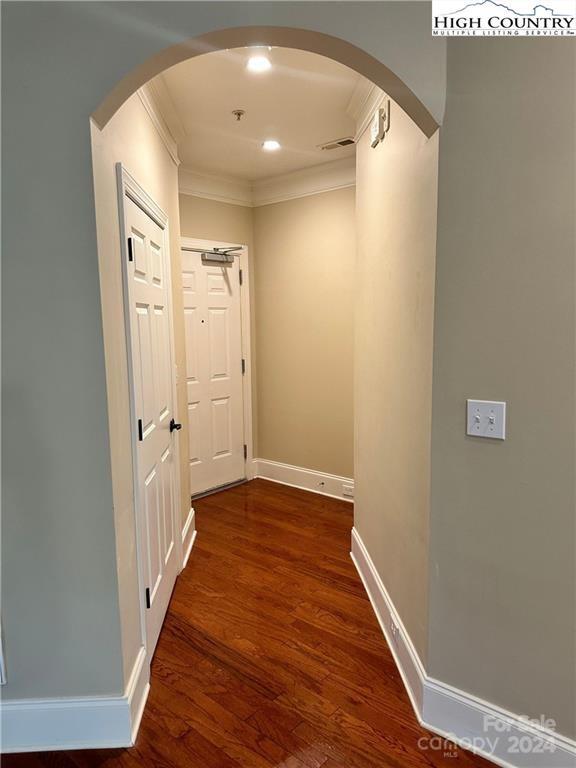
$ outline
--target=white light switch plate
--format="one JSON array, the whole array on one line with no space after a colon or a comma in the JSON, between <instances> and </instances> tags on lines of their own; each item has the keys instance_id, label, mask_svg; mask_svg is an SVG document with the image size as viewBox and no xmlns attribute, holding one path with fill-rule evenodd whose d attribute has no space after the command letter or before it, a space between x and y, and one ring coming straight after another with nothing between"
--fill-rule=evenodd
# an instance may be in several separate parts
<instances>
[{"instance_id":1,"label":"white light switch plate","mask_svg":"<svg viewBox=\"0 0 576 768\"><path fill-rule=\"evenodd\" d=\"M475 400L469 399L467 402L467 434L472 436L490 438L500 439L504 440L506 432L506 402Z\"/></svg>"}]
</instances>

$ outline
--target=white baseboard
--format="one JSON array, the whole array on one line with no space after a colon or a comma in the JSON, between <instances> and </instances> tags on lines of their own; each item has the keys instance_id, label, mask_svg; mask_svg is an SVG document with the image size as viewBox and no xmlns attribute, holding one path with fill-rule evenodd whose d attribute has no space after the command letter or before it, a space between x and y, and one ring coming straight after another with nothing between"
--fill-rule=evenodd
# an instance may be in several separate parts
<instances>
[{"instance_id":1,"label":"white baseboard","mask_svg":"<svg viewBox=\"0 0 576 768\"><path fill-rule=\"evenodd\" d=\"M140 649L124 696L108 697L23 700L5 700L0 703L1 733L0 752L7 753L80 749L128 747L134 744L149 689L149 669L144 648Z\"/></svg>"},{"instance_id":2,"label":"white baseboard","mask_svg":"<svg viewBox=\"0 0 576 768\"><path fill-rule=\"evenodd\" d=\"M508 711L465 692L431 678L427 678L424 691L424 705L422 725L432 731L480 754L503 768L576 768L576 742L538 724L532 725L525 717Z\"/></svg>"},{"instance_id":3,"label":"white baseboard","mask_svg":"<svg viewBox=\"0 0 576 768\"><path fill-rule=\"evenodd\" d=\"M191 508L185 524L182 530L182 547L183 557L182 570L186 567L196 536L195 523L195 513L194 508Z\"/></svg>"},{"instance_id":4,"label":"white baseboard","mask_svg":"<svg viewBox=\"0 0 576 768\"><path fill-rule=\"evenodd\" d=\"M444 741L455 743L479 754L503 768L576 768L576 742L538 724L530 724L525 717L512 713L463 691L433 679L427 675L407 632L358 532L353 528L351 556L363 583L403 680L417 718L421 725L439 736L425 737L421 740L423 750L450 752L450 745Z\"/></svg>"},{"instance_id":5,"label":"white baseboard","mask_svg":"<svg viewBox=\"0 0 576 768\"><path fill-rule=\"evenodd\" d=\"M352 528L352 541L351 556L363 583L373 608L401 675L416 715L419 719L422 708L425 673L423 665L397 612L392 601L385 588L365 546L355 528Z\"/></svg>"},{"instance_id":6,"label":"white baseboard","mask_svg":"<svg viewBox=\"0 0 576 768\"><path fill-rule=\"evenodd\" d=\"M352 502L354 493L354 480L352 479L263 459L253 459L253 476L293 487Z\"/></svg>"},{"instance_id":7,"label":"white baseboard","mask_svg":"<svg viewBox=\"0 0 576 768\"><path fill-rule=\"evenodd\" d=\"M130 714L131 728L130 732L131 738L131 746L135 744L150 689L150 664L146 654L146 650L143 646L140 650L131 674L126 693L130 710Z\"/></svg>"}]
</instances>

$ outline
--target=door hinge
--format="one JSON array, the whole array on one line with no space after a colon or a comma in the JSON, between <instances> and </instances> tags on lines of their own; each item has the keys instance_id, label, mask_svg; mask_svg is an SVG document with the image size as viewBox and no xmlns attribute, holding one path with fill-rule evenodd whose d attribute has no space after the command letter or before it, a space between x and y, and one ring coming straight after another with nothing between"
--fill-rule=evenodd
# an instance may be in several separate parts
<instances>
[{"instance_id":1,"label":"door hinge","mask_svg":"<svg viewBox=\"0 0 576 768\"><path fill-rule=\"evenodd\" d=\"M241 286L243 283L243 272L241 268L239 271L239 282Z\"/></svg>"},{"instance_id":2,"label":"door hinge","mask_svg":"<svg viewBox=\"0 0 576 768\"><path fill-rule=\"evenodd\" d=\"M128 249L128 261L132 262L134 260L133 247L133 242L132 237L128 237L127 241Z\"/></svg>"},{"instance_id":3,"label":"door hinge","mask_svg":"<svg viewBox=\"0 0 576 768\"><path fill-rule=\"evenodd\" d=\"M147 609L150 609L151 605L150 594L150 588L147 587L145 591L146 601L146 605Z\"/></svg>"},{"instance_id":4,"label":"door hinge","mask_svg":"<svg viewBox=\"0 0 576 768\"><path fill-rule=\"evenodd\" d=\"M138 419L138 439L139 441L143 441L143 428L142 419Z\"/></svg>"},{"instance_id":5,"label":"door hinge","mask_svg":"<svg viewBox=\"0 0 576 768\"><path fill-rule=\"evenodd\" d=\"M246 370L246 363L245 359L242 359L241 363L242 375L244 375Z\"/></svg>"},{"instance_id":6,"label":"door hinge","mask_svg":"<svg viewBox=\"0 0 576 768\"><path fill-rule=\"evenodd\" d=\"M248 453L247 450L247 446L245 443L243 447L244 458L246 461Z\"/></svg>"}]
</instances>

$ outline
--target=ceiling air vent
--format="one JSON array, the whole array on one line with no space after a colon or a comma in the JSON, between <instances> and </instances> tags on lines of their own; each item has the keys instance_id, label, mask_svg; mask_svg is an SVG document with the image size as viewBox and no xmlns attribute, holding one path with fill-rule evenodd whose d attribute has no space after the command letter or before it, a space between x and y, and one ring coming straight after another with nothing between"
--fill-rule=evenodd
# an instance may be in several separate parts
<instances>
[{"instance_id":1,"label":"ceiling air vent","mask_svg":"<svg viewBox=\"0 0 576 768\"><path fill-rule=\"evenodd\" d=\"M331 141L324 144L318 145L318 148L322 150L331 150L352 145L355 143L352 137L343 138Z\"/></svg>"}]
</instances>

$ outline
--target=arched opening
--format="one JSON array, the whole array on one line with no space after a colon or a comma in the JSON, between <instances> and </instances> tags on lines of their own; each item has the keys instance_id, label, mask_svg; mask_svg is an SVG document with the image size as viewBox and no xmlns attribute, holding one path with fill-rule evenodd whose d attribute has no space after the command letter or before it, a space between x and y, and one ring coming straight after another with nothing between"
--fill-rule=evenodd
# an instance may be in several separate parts
<instances>
[{"instance_id":1,"label":"arched opening","mask_svg":"<svg viewBox=\"0 0 576 768\"><path fill-rule=\"evenodd\" d=\"M239 27L217 30L168 48L148 60L124 77L113 89L93 113L93 118L102 129L120 106L139 88L158 74L180 62L208 53L222 50L255 46L275 46L304 50L335 60L358 72L384 91L403 109L429 138L437 129L438 124L427 108L401 79L382 62L345 40L311 30L285 27Z\"/></svg>"},{"instance_id":2,"label":"arched opening","mask_svg":"<svg viewBox=\"0 0 576 768\"><path fill-rule=\"evenodd\" d=\"M182 230L182 203L173 215L174 196L178 192L177 143L166 139L162 116L152 116L156 153L147 164L145 132L133 133L138 122L136 110L154 112L139 89L160 73L222 53L266 47L312 54L354 71L371 83L351 131L357 151L356 203L341 203L340 213L353 218L357 233L353 291L355 344L343 350L341 366L354 371L354 429L356 437L354 477L306 467L304 461L274 468L272 480L344 499L355 493L348 480L357 480L358 506L352 543L355 565L366 582L371 568L388 583L419 652L425 653L427 583L426 566L428 457L425 449L429 442L437 164L437 123L422 102L388 67L344 40L311 31L276 27L246 27L210 33L162 52L125 77L94 112L92 131L101 280L110 399L117 399L110 412L127 416L110 424L113 453L127 462L168 418L184 423L182 432L191 442L200 424L190 425L199 400L190 394L198 378L190 368L189 339L203 327L187 328L193 314L208 328L210 310L222 314L229 306L194 304L190 297L200 282L198 267L214 264L215 249L247 246L241 238ZM347 501L307 501L295 491L270 492L257 484L226 491L229 501L219 506L209 499L189 504L190 442L171 452L169 433L154 459L140 470L134 460L133 490L139 569L123 567L125 600L138 600L141 620L123 633L125 657L132 658L143 648L153 651L179 567L186 564L195 539L195 505L211 515L214 549L199 554L234 570L238 582L206 569L225 590L242 589L249 613L235 620L249 622L258 601L292 579L298 599L285 601L277 616L307 625L298 657L317 641L317 616L332 607L331 621L345 621L341 631L353 645L356 631L338 611L338 600L347 604L346 591L363 589L350 561L348 539L353 524ZM178 374L165 388L173 393L171 407L155 402L164 417L143 416L147 397L158 398L158 375L138 358L150 338L161 338L154 324L173 314L171 358L177 362ZM157 470L168 456L179 482L171 486L169 497L181 499L181 514L173 518L172 539L162 539L169 527L157 511L163 480ZM364 599L356 615L370 637L355 648L359 653L370 645L388 653ZM187 595L206 589L193 555L179 589ZM284 509L286 529L278 528L273 553L259 534ZM238 283L238 274L219 264L211 274L225 292ZM154 574L150 551L165 542L159 559L173 557L172 571ZM217 610L196 593L197 603L176 597L183 610ZM252 199L238 203L258 211L281 201ZM302 505L327 522L324 530L301 516ZM327 582L332 585L318 602L305 600L308 588L322 593ZM185 621L185 632L205 631L199 625L177 617L177 610L169 622ZM258 645L258 632L245 628L244 643ZM244 582L243 569L262 581L256 589ZM291 195L311 202L321 188ZM336 208L331 208L325 226L337 230ZM267 509L267 517L255 522L249 516L257 508ZM262 236L256 243L256 260L269 245ZM148 540L152 520L160 521L155 541ZM266 222L267 231L282 232L278 219ZM272 648L276 639L261 626L260 634ZM304 544L296 544L294 529L301 524ZM293 470L314 474L314 487ZM233 541L231 562L221 539ZM299 331L301 339L318 331L313 326ZM279 303L283 286L276 284L271 292ZM128 362L124 370L113 367L124 354ZM194 252L195 262L185 265L183 253ZM130 103L131 111L118 128L117 121ZM413 589L406 591L402 581L410 573ZM131 444L127 444L126 423L133 424ZM234 515L247 516L243 533ZM245 270L233 252L228 263ZM378 116L374 135L369 131L374 111ZM228 634L227 618L215 631ZM210 401L222 404L228 395L221 393ZM340 297L334 292L328 299L337 308ZM130 550L130 531L120 549ZM280 649L276 649L275 668L281 668ZM126 317L127 342L119 331ZM157 180L160 165L171 169ZM249 314L242 319L243 327L254 322ZM169 270L173 285L162 283ZM170 587L161 598L159 584ZM283 236L296 226L292 218ZM229 527L216 518L228 516ZM408 697L400 705L409 712ZM181 234L195 242L180 242ZM212 426L220 417L212 411ZM170 295L172 310L164 301Z\"/></svg>"}]
</instances>

